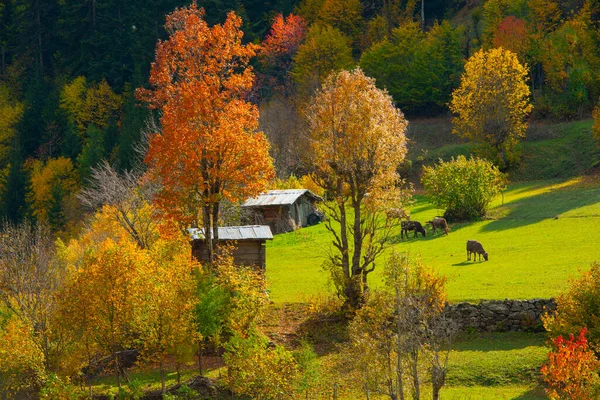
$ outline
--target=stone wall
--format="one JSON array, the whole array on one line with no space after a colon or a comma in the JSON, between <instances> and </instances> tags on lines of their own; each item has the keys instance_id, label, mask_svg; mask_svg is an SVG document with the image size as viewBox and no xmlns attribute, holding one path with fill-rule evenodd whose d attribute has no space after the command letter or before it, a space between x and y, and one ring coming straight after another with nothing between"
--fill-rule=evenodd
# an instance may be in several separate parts
<instances>
[{"instance_id":1,"label":"stone wall","mask_svg":"<svg viewBox=\"0 0 600 400\"><path fill-rule=\"evenodd\" d=\"M556 304L554 299L512 300L508 300L488 301L482 301L478 304L466 303L450 304L446 306L445 314L457 323L463 331L469 330L495 332L512 331L543 331L544 329L540 318L542 314L556 308Z\"/></svg>"}]
</instances>

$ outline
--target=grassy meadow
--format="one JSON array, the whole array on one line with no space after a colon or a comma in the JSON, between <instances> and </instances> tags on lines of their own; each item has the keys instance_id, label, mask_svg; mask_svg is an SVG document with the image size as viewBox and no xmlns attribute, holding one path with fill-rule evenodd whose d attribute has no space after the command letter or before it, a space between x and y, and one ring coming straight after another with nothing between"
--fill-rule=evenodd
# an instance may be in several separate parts
<instances>
[{"instance_id":1,"label":"grassy meadow","mask_svg":"<svg viewBox=\"0 0 600 400\"><path fill-rule=\"evenodd\" d=\"M575 178L564 181L551 180L511 184L504 194L504 200L500 197L493 202L490 211L490 219L470 223L452 224L449 236L435 235L428 229L428 236L401 240L399 236L389 251L409 252L448 278L447 287L450 302L508 298L515 299L546 298L554 296L567 287L569 277L588 268L593 261L600 260L600 185L583 178ZM267 246L267 275L272 301L277 302L303 302L328 290L328 276L320 266L331 249L329 236L322 224L277 236ZM412 219L424 222L441 213L421 194L411 209ZM469 262L466 258L466 242L469 238L480 241L489 254L489 262ZM370 283L376 286L381 281L378 268L370 276ZM378 264L385 262L385 254Z\"/></svg>"}]
</instances>

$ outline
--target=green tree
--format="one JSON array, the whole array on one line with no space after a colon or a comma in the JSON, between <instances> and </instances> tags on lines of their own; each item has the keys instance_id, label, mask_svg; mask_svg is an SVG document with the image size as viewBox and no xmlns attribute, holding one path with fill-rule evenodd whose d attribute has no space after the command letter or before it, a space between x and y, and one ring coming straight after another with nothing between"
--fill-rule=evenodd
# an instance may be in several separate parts
<instances>
[{"instance_id":1,"label":"green tree","mask_svg":"<svg viewBox=\"0 0 600 400\"><path fill-rule=\"evenodd\" d=\"M305 43L299 48L294 60L294 64L292 75L296 83L309 92L320 84L330 73L345 69L350 69L353 65L352 53L347 39L339 30L327 25L315 24L309 29Z\"/></svg>"},{"instance_id":2,"label":"green tree","mask_svg":"<svg viewBox=\"0 0 600 400\"><path fill-rule=\"evenodd\" d=\"M576 117L581 118L585 112L589 111L600 93L600 85L595 77L600 73L600 58L597 53L597 45L589 22L581 19L576 19L567 22L558 29L541 39L538 51L538 56L544 70L546 83L544 96L541 103L541 111L561 119Z\"/></svg>"},{"instance_id":3,"label":"green tree","mask_svg":"<svg viewBox=\"0 0 600 400\"><path fill-rule=\"evenodd\" d=\"M359 0L325 0L321 9L319 18L322 22L339 30L347 37L351 40L354 48L358 47L359 41L359 36L362 32L364 23L362 16L362 6Z\"/></svg>"},{"instance_id":4,"label":"green tree","mask_svg":"<svg viewBox=\"0 0 600 400\"><path fill-rule=\"evenodd\" d=\"M506 185L505 177L495 166L488 161L477 158L466 159L463 155L446 162L441 160L438 164L431 166L424 166L421 181L432 202L439 208L445 210L444 217L452 221L459 221L475 219L485 216L489 204L503 189Z\"/></svg>"},{"instance_id":5,"label":"green tree","mask_svg":"<svg viewBox=\"0 0 600 400\"><path fill-rule=\"evenodd\" d=\"M453 28L447 21L440 25L436 24L424 35L417 22L412 22L395 29L390 39L376 44L363 54L360 63L365 72L376 79L378 87L387 88L398 105L408 113L423 113L436 114L446 109L452 90L457 86L462 68L463 60L461 46L461 28Z\"/></svg>"},{"instance_id":6,"label":"green tree","mask_svg":"<svg viewBox=\"0 0 600 400\"><path fill-rule=\"evenodd\" d=\"M487 51L481 50L474 54L465 64L465 71L461 78L460 86L452 93L450 109L454 115L453 121L453 133L465 138L474 140L479 143L481 153L498 165L502 171L515 164L518 158L517 145L525 135L527 127L526 118L533 108L529 101L530 90L527 84L528 70L519 61L516 55L510 51L499 48Z\"/></svg>"},{"instance_id":7,"label":"green tree","mask_svg":"<svg viewBox=\"0 0 600 400\"><path fill-rule=\"evenodd\" d=\"M79 154L77 158L79 174L82 182L85 182L91 175L91 169L98 166L105 156L104 133L103 131L94 125L89 125L86 131L85 143L81 153Z\"/></svg>"}]
</instances>

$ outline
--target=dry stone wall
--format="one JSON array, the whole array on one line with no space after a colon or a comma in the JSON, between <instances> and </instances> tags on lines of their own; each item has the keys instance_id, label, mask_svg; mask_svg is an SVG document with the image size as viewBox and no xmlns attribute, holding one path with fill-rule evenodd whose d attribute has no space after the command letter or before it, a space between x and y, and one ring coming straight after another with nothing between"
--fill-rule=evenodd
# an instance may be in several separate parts
<instances>
[{"instance_id":1,"label":"dry stone wall","mask_svg":"<svg viewBox=\"0 0 600 400\"><path fill-rule=\"evenodd\" d=\"M512 331L543 331L544 329L541 320L541 315L556 308L555 299L511 300L486 301L482 301L478 304L466 303L450 304L446 305L445 313L451 319L456 322L463 331L473 330L476 331L499 332Z\"/></svg>"}]
</instances>

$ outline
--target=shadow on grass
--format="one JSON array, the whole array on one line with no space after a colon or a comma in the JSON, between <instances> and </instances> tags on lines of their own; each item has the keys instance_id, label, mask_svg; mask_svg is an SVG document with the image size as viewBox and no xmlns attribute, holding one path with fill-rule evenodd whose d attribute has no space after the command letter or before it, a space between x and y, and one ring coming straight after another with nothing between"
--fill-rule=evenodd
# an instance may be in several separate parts
<instances>
[{"instance_id":1,"label":"shadow on grass","mask_svg":"<svg viewBox=\"0 0 600 400\"><path fill-rule=\"evenodd\" d=\"M466 266L471 265L475 263L479 263L479 261L474 262L472 261L465 260L465 261L458 263L452 264L452 266ZM483 260L480 262L484 262Z\"/></svg>"},{"instance_id":2,"label":"shadow on grass","mask_svg":"<svg viewBox=\"0 0 600 400\"><path fill-rule=\"evenodd\" d=\"M514 400L544 400L548 399L548 398L544 391L541 387L536 387L514 398Z\"/></svg>"},{"instance_id":3,"label":"shadow on grass","mask_svg":"<svg viewBox=\"0 0 600 400\"><path fill-rule=\"evenodd\" d=\"M568 186L529 197L523 198L509 203L503 206L508 209L508 213L503 217L487 224L480 229L484 232L498 231L521 227L537 223L543 220L560 218L561 214L573 210L594 204L600 203L600 188L592 188L578 189Z\"/></svg>"},{"instance_id":4,"label":"shadow on grass","mask_svg":"<svg viewBox=\"0 0 600 400\"><path fill-rule=\"evenodd\" d=\"M527 348L528 347L535 347L544 346L547 339L546 333L512 332L477 332L473 333L465 333L460 335L451 348L455 351L476 351L480 352L501 351L508 351Z\"/></svg>"},{"instance_id":5,"label":"shadow on grass","mask_svg":"<svg viewBox=\"0 0 600 400\"><path fill-rule=\"evenodd\" d=\"M321 312L312 314L309 318L300 324L297 329L297 333L299 337L307 341L313 345L316 353L321 356L337 351L340 344L349 341L348 327L349 319L345 317L342 313L335 313Z\"/></svg>"}]
</instances>

